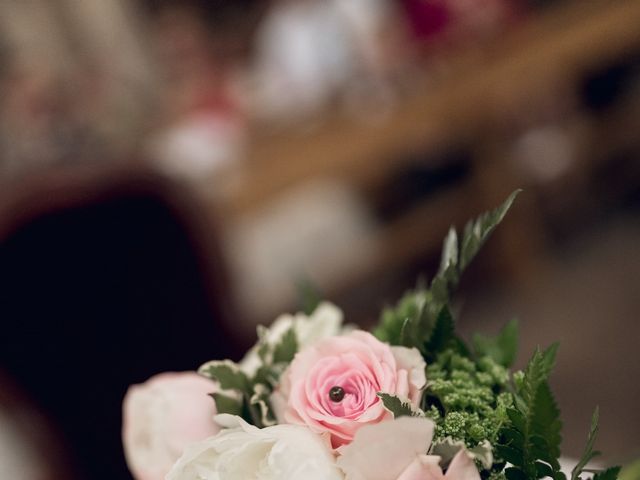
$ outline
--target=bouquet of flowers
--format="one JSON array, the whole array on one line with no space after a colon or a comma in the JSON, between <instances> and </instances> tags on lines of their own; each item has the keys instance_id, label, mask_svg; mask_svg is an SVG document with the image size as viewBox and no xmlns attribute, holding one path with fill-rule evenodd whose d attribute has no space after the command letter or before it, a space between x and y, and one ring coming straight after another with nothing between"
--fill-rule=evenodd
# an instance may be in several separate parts
<instances>
[{"instance_id":1,"label":"bouquet of flowers","mask_svg":"<svg viewBox=\"0 0 640 480\"><path fill-rule=\"evenodd\" d=\"M124 444L130 468L139 480L153 480L166 474L166 480L266 479L349 480L502 480L569 479L560 467L561 416L548 383L558 344L534 352L524 371L510 371L516 353L517 324L511 321L495 338L477 334L468 344L456 332L451 298L463 272L511 206L518 192L514 192L502 205L467 224L460 238L452 227L444 242L441 265L433 280L405 294L395 307L385 309L376 328L369 332L344 324L341 311L329 303L320 303L311 314L281 315L270 328L258 327L258 341L240 363L216 359L200 367L198 374L164 374L142 385L132 387L125 400ZM597 480L617 479L619 467L596 471L585 467L598 453L593 450L599 415L595 410L584 453L569 475L571 480L592 476Z\"/></svg>"}]
</instances>

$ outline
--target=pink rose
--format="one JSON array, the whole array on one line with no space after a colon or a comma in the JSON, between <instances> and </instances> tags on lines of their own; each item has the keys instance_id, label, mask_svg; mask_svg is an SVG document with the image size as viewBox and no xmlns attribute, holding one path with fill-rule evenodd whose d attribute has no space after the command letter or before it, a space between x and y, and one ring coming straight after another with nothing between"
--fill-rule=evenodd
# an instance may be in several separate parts
<instances>
[{"instance_id":1,"label":"pink rose","mask_svg":"<svg viewBox=\"0 0 640 480\"><path fill-rule=\"evenodd\" d=\"M184 447L188 444L215 435L219 430L212 417L217 413L213 399L207 394L216 390L216 384L210 380L202 377L194 372L163 373L153 377L143 384L131 386L123 401L123 440L127 462L132 473L137 480L160 480L164 478L178 458L182 455Z\"/></svg>"},{"instance_id":2,"label":"pink rose","mask_svg":"<svg viewBox=\"0 0 640 480\"><path fill-rule=\"evenodd\" d=\"M361 331L355 331L347 335L328 338L320 341L299 352L282 376L281 384L272 397L272 403L279 421L306 425L314 432L329 435L332 447L337 448L351 442L357 430L364 425L373 424L393 418L377 395L379 391L409 400L414 406L418 405L425 382L425 363L418 350L401 347L392 347L378 340L371 334Z\"/></svg>"},{"instance_id":3,"label":"pink rose","mask_svg":"<svg viewBox=\"0 0 640 480\"><path fill-rule=\"evenodd\" d=\"M426 454L431 445L434 429L434 422L428 418L401 417L395 420L375 425L369 425L360 429L351 443L343 448L337 462L345 474L345 480L480 480L480 475L470 454L462 448L454 456L445 474L440 466L441 456Z\"/></svg>"}]
</instances>

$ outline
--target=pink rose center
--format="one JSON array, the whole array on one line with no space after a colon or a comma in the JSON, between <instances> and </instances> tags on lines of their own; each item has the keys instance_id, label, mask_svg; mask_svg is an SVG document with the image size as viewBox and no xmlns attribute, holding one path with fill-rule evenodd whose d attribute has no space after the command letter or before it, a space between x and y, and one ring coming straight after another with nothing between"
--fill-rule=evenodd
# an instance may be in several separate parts
<instances>
[{"instance_id":1,"label":"pink rose center","mask_svg":"<svg viewBox=\"0 0 640 480\"><path fill-rule=\"evenodd\" d=\"M374 373L364 364L351 355L347 354L341 356L322 359L316 366L317 376L309 375L317 381L312 381L307 384L310 402L315 405L318 411L328 416L350 419L355 419L370 407L379 401L376 393L381 390Z\"/></svg>"},{"instance_id":2,"label":"pink rose center","mask_svg":"<svg viewBox=\"0 0 640 480\"><path fill-rule=\"evenodd\" d=\"M329 392L329 398L334 402L339 402L343 400L345 393L344 389L342 387L338 386L333 386Z\"/></svg>"}]
</instances>

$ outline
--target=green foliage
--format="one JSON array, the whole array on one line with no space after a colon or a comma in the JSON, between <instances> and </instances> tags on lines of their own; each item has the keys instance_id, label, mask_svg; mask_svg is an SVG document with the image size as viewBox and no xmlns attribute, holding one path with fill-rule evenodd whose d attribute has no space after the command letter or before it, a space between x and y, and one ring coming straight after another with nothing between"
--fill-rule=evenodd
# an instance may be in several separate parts
<instances>
[{"instance_id":1,"label":"green foliage","mask_svg":"<svg viewBox=\"0 0 640 480\"><path fill-rule=\"evenodd\" d=\"M216 411L221 414L226 413L233 415L242 415L242 402L241 398L235 398L231 396L216 392L209 395L214 399L216 406Z\"/></svg>"},{"instance_id":2,"label":"green foliage","mask_svg":"<svg viewBox=\"0 0 640 480\"><path fill-rule=\"evenodd\" d=\"M448 305L435 302L430 290L420 289L405 294L395 309L384 309L380 323L373 333L380 339L393 345L400 345L410 348L415 347L422 353L427 362L431 362L438 353L448 348L452 348L466 355L468 354L468 349L462 339L456 335L454 320Z\"/></svg>"},{"instance_id":3,"label":"green foliage","mask_svg":"<svg viewBox=\"0 0 640 480\"><path fill-rule=\"evenodd\" d=\"M285 332L275 344L268 343L268 330L263 327L258 327L258 343L254 346L253 351L260 360L261 364L252 375L248 375L240 366L229 360L209 362L200 367L199 373L218 382L224 393L212 394L218 413L228 413L241 416L248 422L259 427L265 427L275 424L275 418L269 400L270 395L277 384L282 373L296 354L298 347L297 337L293 328Z\"/></svg>"},{"instance_id":4,"label":"green foliage","mask_svg":"<svg viewBox=\"0 0 640 480\"><path fill-rule=\"evenodd\" d=\"M200 367L199 372L202 375L218 381L221 389L230 390L244 391L248 389L250 384L249 379L245 373L234 363L228 360L223 360L221 361L212 361L207 363Z\"/></svg>"},{"instance_id":5,"label":"green foliage","mask_svg":"<svg viewBox=\"0 0 640 480\"><path fill-rule=\"evenodd\" d=\"M440 311L436 319L434 327L428 340L425 344L425 352L438 352L442 351L447 347L452 345L456 340L454 320L449 309L445 306Z\"/></svg>"},{"instance_id":6,"label":"green foliage","mask_svg":"<svg viewBox=\"0 0 640 480\"><path fill-rule=\"evenodd\" d=\"M578 480L586 465L594 458L601 453L593 450L599 427L598 425L599 421L599 409L597 406L592 416L591 424L585 449L578 463L572 471L571 480Z\"/></svg>"},{"instance_id":7,"label":"green foliage","mask_svg":"<svg viewBox=\"0 0 640 480\"><path fill-rule=\"evenodd\" d=\"M465 226L463 239L459 261L460 269L464 270L468 265L486 241L497 225L501 223L504 217L512 205L515 199L521 190L516 190L510 194L503 204L493 210L480 215L475 221L470 222Z\"/></svg>"},{"instance_id":8,"label":"green foliage","mask_svg":"<svg viewBox=\"0 0 640 480\"><path fill-rule=\"evenodd\" d=\"M616 467L612 467L597 473L594 475L593 480L614 480L618 479L621 467L617 466Z\"/></svg>"},{"instance_id":9,"label":"green foliage","mask_svg":"<svg viewBox=\"0 0 640 480\"><path fill-rule=\"evenodd\" d=\"M521 385L519 389L522 399L529 405L534 405L534 400L539 388L548 378L555 364L555 359L558 347L558 343L554 343L544 351L536 350L524 371L524 377Z\"/></svg>"},{"instance_id":10,"label":"green foliage","mask_svg":"<svg viewBox=\"0 0 640 480\"><path fill-rule=\"evenodd\" d=\"M554 398L548 383L544 381L538 388L533 406L533 410L531 426L531 431L545 440L546 445L549 458L539 458L555 465L554 460L560 458L560 447L562 439L561 435L562 425L560 418L560 411ZM559 465L553 468L559 469Z\"/></svg>"},{"instance_id":11,"label":"green foliage","mask_svg":"<svg viewBox=\"0 0 640 480\"><path fill-rule=\"evenodd\" d=\"M592 417L591 424L586 445L583 453L578 463L572 471L571 480L582 480L581 474L585 472L593 473L593 471L586 469L587 464L594 458L600 454L600 452L593 450L599 429L598 425L599 419L599 408L596 407ZM616 480L620 472L620 467L612 467L598 472L594 475L593 480Z\"/></svg>"},{"instance_id":12,"label":"green foliage","mask_svg":"<svg viewBox=\"0 0 640 480\"><path fill-rule=\"evenodd\" d=\"M480 334L474 334L472 343L477 356L488 356L498 363L506 367L510 367L515 360L517 352L518 340L518 324L516 320L512 320L502 329L496 337L490 337Z\"/></svg>"},{"instance_id":13,"label":"green foliage","mask_svg":"<svg viewBox=\"0 0 640 480\"><path fill-rule=\"evenodd\" d=\"M461 353L453 346L439 354L435 360L427 366L427 378L429 383L423 399L423 408L428 416L436 422L435 440L443 440L448 437L462 441L469 447L473 447L485 440L495 444L501 426L508 421L507 410L512 404L510 394L504 391L508 380L507 370L489 357L474 360Z\"/></svg>"},{"instance_id":14,"label":"green foliage","mask_svg":"<svg viewBox=\"0 0 640 480\"><path fill-rule=\"evenodd\" d=\"M273 363L290 363L298 350L298 344L295 332L293 328L290 328L283 336L280 341L273 349Z\"/></svg>"},{"instance_id":15,"label":"green foliage","mask_svg":"<svg viewBox=\"0 0 640 480\"><path fill-rule=\"evenodd\" d=\"M393 414L395 419L402 416L424 416L424 412L418 409L414 409L409 400L403 400L396 396L380 392L376 395L381 398L385 408Z\"/></svg>"},{"instance_id":16,"label":"green foliage","mask_svg":"<svg viewBox=\"0 0 640 480\"><path fill-rule=\"evenodd\" d=\"M503 219L519 192L514 192L496 209L481 215L466 225L460 241L454 228L450 229L444 241L439 271L428 286L423 285L404 295L394 308L385 309L373 333L381 340L391 344L417 348L426 360L429 384L423 397L422 406L428 416L436 422L435 439L449 438L463 442L469 447L478 446L482 441L496 442L500 428L509 421L507 410L512 405L511 396L504 391L509 377L506 367L514 361L517 339L517 326L512 322L496 338L476 337L474 357L461 338L456 334L454 318L451 312L451 296L460 281L461 275L495 228Z\"/></svg>"},{"instance_id":17,"label":"green foliage","mask_svg":"<svg viewBox=\"0 0 640 480\"><path fill-rule=\"evenodd\" d=\"M249 399L248 404L248 411L254 425L258 425L264 427L274 425L277 423L270 406L269 399L272 389L263 384L258 383L253 386L253 393Z\"/></svg>"},{"instance_id":18,"label":"green foliage","mask_svg":"<svg viewBox=\"0 0 640 480\"><path fill-rule=\"evenodd\" d=\"M298 302L300 305L302 312L307 315L311 315L321 302L322 298L316 286L307 278L302 278L296 283L298 298Z\"/></svg>"},{"instance_id":19,"label":"green foliage","mask_svg":"<svg viewBox=\"0 0 640 480\"><path fill-rule=\"evenodd\" d=\"M373 332L376 337L393 345L399 345L418 348L429 363L441 352L451 347L464 354L468 354L468 349L462 340L456 336L450 306L451 294L460 281L461 275L495 228L502 220L513 203L518 191L511 194L503 204L494 210L483 214L467 224L460 244L455 229L451 228L444 242L440 268L429 287L422 286L404 295L394 308L386 308L383 312L379 323ZM503 355L508 359L510 353L506 347L509 339L505 338L505 342Z\"/></svg>"},{"instance_id":20,"label":"green foliage","mask_svg":"<svg viewBox=\"0 0 640 480\"><path fill-rule=\"evenodd\" d=\"M414 346L418 345L428 337L431 329L431 323L428 317L428 310L426 306L430 303L430 293L423 288L419 288L414 291L408 292L403 296L394 308L385 308L382 313L379 324L373 331L374 335L382 341L388 342L393 345Z\"/></svg>"},{"instance_id":21,"label":"green foliage","mask_svg":"<svg viewBox=\"0 0 640 480\"><path fill-rule=\"evenodd\" d=\"M520 479L531 480L548 477L558 480L565 480L565 476L560 470L558 459L560 455L561 429L560 413L547 382L549 376L554 364L557 350L557 343L543 351L537 349L527 366L513 394L514 406L506 411L510 422L500 431L501 443L496 446L496 455L513 465L505 470L506 479Z\"/></svg>"},{"instance_id":22,"label":"green foliage","mask_svg":"<svg viewBox=\"0 0 640 480\"><path fill-rule=\"evenodd\" d=\"M451 298L465 270L511 207L519 191L515 191L498 207L467 223L460 238L454 227L450 229L443 244L440 268L428 287L423 285L404 295L395 307L385 309L374 332L379 339L391 344L417 348L426 360L428 385L423 396L421 407L436 424L434 442L461 441L470 449L489 441L495 448L496 461L493 467L482 472L484 478L515 480L534 480L547 477L557 480L566 480L559 465L562 423L559 410L547 381L555 361L557 344L544 351L536 351L524 371L513 374L514 389L509 392L509 367L515 362L518 339L517 321L510 322L494 337L474 335L472 353L456 333L454 319L451 313ZM384 404L397 415L411 415L410 407L389 396ZM502 471L505 462L512 464ZM609 480L603 472L602 480Z\"/></svg>"},{"instance_id":23,"label":"green foliage","mask_svg":"<svg viewBox=\"0 0 640 480\"><path fill-rule=\"evenodd\" d=\"M432 281L431 288L437 301L444 303L448 301L452 292L457 286L464 271L476 255L511 207L520 190L516 190L500 206L493 210L482 214L474 220L467 223L464 229L461 243L459 243L456 231L452 227L444 241L439 272Z\"/></svg>"}]
</instances>

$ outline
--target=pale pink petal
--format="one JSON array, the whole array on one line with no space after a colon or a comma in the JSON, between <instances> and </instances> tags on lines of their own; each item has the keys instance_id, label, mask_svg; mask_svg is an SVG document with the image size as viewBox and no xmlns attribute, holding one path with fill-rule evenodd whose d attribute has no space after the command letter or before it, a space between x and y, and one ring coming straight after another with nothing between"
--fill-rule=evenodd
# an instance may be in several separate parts
<instances>
[{"instance_id":1,"label":"pale pink petal","mask_svg":"<svg viewBox=\"0 0 640 480\"><path fill-rule=\"evenodd\" d=\"M443 480L445 477L439 465L440 457L431 455L420 455L407 467L397 479L398 480Z\"/></svg>"},{"instance_id":2,"label":"pale pink petal","mask_svg":"<svg viewBox=\"0 0 640 480\"><path fill-rule=\"evenodd\" d=\"M476 466L473 460L466 451L460 450L454 457L450 465L445 476L446 480L480 480L480 475Z\"/></svg>"},{"instance_id":3,"label":"pale pink petal","mask_svg":"<svg viewBox=\"0 0 640 480\"><path fill-rule=\"evenodd\" d=\"M341 455L337 461L340 468L345 472L346 480L396 480L409 465L420 455L424 454L429 447L433 436L434 424L431 420L425 418L409 417L401 417L394 420L363 426L357 431L351 443L338 449Z\"/></svg>"},{"instance_id":4,"label":"pale pink petal","mask_svg":"<svg viewBox=\"0 0 640 480\"><path fill-rule=\"evenodd\" d=\"M215 404L208 394L217 389L217 384L192 372L158 374L142 384L130 386L123 402L123 441L125 454L128 465L135 478L142 480L161 480L182 453L186 445L216 434L220 429L212 419L216 413Z\"/></svg>"},{"instance_id":5,"label":"pale pink petal","mask_svg":"<svg viewBox=\"0 0 640 480\"><path fill-rule=\"evenodd\" d=\"M419 351L415 348L408 348L394 345L391 349L398 365L398 369L406 371L408 376L409 392L406 394L416 406L420 397L421 391L426 384L425 363L423 358Z\"/></svg>"}]
</instances>

